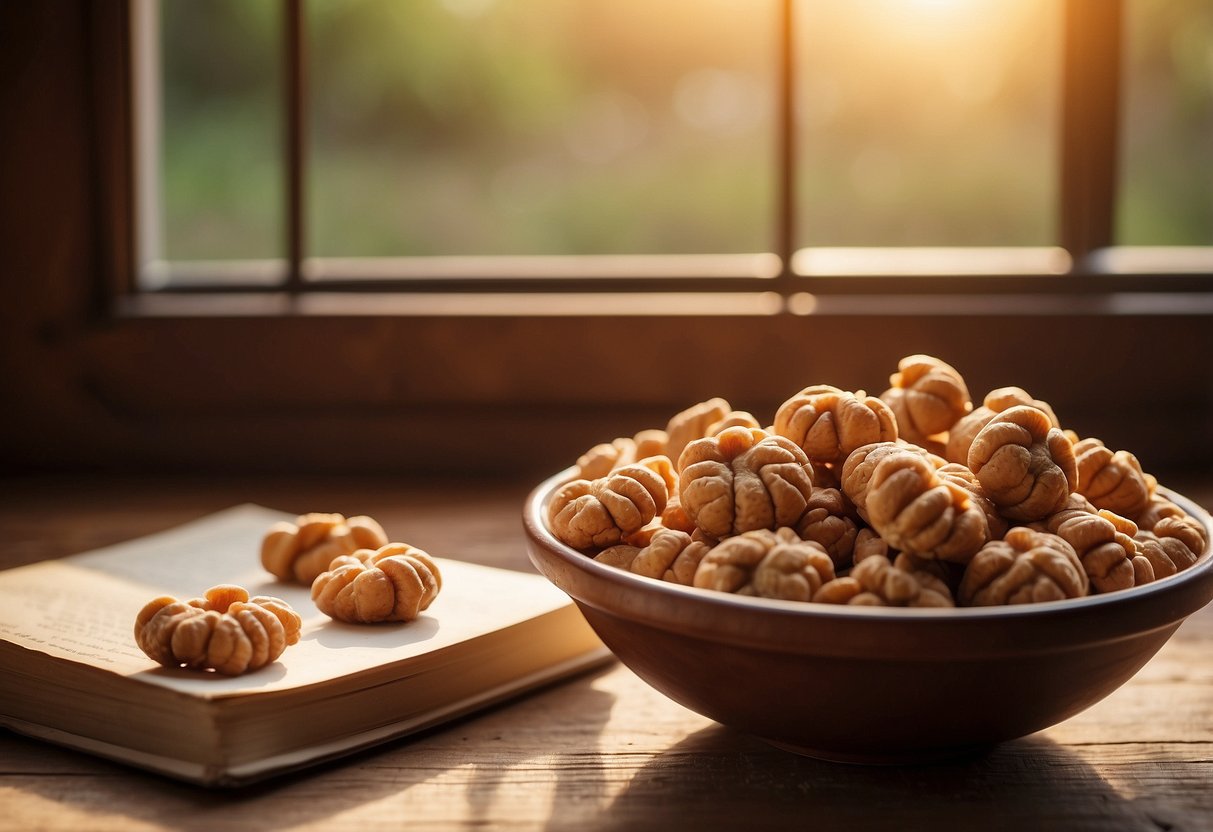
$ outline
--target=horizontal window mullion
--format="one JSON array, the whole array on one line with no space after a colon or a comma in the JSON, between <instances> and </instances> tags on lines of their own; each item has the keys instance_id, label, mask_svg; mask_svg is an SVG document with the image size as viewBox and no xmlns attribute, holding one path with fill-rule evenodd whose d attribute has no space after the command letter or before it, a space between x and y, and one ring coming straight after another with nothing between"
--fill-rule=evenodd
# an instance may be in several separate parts
<instances>
[{"instance_id":1,"label":"horizontal window mullion","mask_svg":"<svg viewBox=\"0 0 1213 832\"><path fill-rule=\"evenodd\" d=\"M977 300L1010 296L1037 297L1043 303L1060 296L1084 296L1130 294L1142 296L1151 295L1213 293L1213 274L1128 274L1094 273L1088 272L1060 275L1014 275L960 274L906 277L897 275L845 276L822 275L803 279L799 291L821 297L835 296L903 298L912 294L921 298L964 297Z\"/></svg>"},{"instance_id":2,"label":"horizontal window mullion","mask_svg":"<svg viewBox=\"0 0 1213 832\"><path fill-rule=\"evenodd\" d=\"M363 317L399 317L473 319L532 317L589 318L616 317L629 319L669 317L769 317L785 311L785 300L775 292L756 290L745 292L650 292L635 294L615 291L595 292L377 292L309 292L297 295L283 291L225 291L145 293L120 300L114 310L117 317L128 319L283 318L287 317L334 318Z\"/></svg>"},{"instance_id":3,"label":"horizontal window mullion","mask_svg":"<svg viewBox=\"0 0 1213 832\"><path fill-rule=\"evenodd\" d=\"M774 278L781 272L781 258L769 253L746 254L622 255L454 256L408 257L311 258L304 263L305 279L311 285L326 282L346 284L359 281L447 279L544 279L577 278L587 279L648 278L667 278L681 281L738 278Z\"/></svg>"},{"instance_id":4,"label":"horizontal window mullion","mask_svg":"<svg viewBox=\"0 0 1213 832\"><path fill-rule=\"evenodd\" d=\"M1103 249L1092 254L1081 271L1070 270L1067 252L1058 248L981 249L941 248L831 249L801 249L794 258L792 278L785 278L780 259L769 253L752 255L370 258L307 260L299 293L535 293L716 293L773 292L787 297L797 293L873 295L881 293L968 294L1079 293L1213 291L1213 250L1198 248ZM281 259L157 262L145 268L145 285L158 293L259 292L283 288L286 263Z\"/></svg>"},{"instance_id":5,"label":"horizontal window mullion","mask_svg":"<svg viewBox=\"0 0 1213 832\"><path fill-rule=\"evenodd\" d=\"M625 277L475 278L424 278L324 281L310 283L294 294L301 297L311 295L396 293L405 296L438 293L461 294L495 294L514 293L520 295L537 292L559 294L587 294L611 292L634 297L658 293L691 295L704 293L735 294L750 292L776 292L775 282L768 278L741 277L687 278L636 275ZM189 282L180 281L162 288L154 294L263 293L282 287L268 283L236 282L222 284L201 281Z\"/></svg>"}]
</instances>

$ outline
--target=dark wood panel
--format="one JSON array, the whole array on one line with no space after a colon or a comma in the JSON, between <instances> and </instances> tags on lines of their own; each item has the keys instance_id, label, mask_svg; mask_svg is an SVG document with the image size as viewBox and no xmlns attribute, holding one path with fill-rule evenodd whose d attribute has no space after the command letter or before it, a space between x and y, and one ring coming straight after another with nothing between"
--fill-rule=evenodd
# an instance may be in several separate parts
<instances>
[{"instance_id":1,"label":"dark wood panel","mask_svg":"<svg viewBox=\"0 0 1213 832\"><path fill-rule=\"evenodd\" d=\"M1051 402L1068 427L1138 453L1146 464L1166 468L1204 463L1213 449L1210 365L1213 331L1199 317L1003 317L973 317L579 318L341 318L129 320L92 329L80 336L71 375L78 419L70 431L77 445L69 453L89 455L90 443L100 465L117 453L174 464L330 469L336 447L345 465L391 468L452 464L498 470L520 465L560 468L588 445L656 425L695 401L718 395L768 421L779 403L805 385L825 382L849 389L883 390L901 355L922 351L938 355L960 368L976 398L995 387L1014 383Z\"/></svg>"},{"instance_id":2,"label":"dark wood panel","mask_svg":"<svg viewBox=\"0 0 1213 832\"><path fill-rule=\"evenodd\" d=\"M976 398L995 387L1014 383L1051 402L1068 427L1138 453L1145 464L1164 468L1205 465L1213 456L1210 365L1213 331L1201 316L781 317L758 318L342 318L338 317L127 319L31 335L5 358L6 407L0 417L0 454L17 464L188 467L330 469L336 464L391 470L410 464L430 468L451 464L497 470L527 463L558 468L592 443L658 426L680 408L717 394L769 421L777 404L805 385L826 382L848 389L883 390L901 355L928 351L956 365Z\"/></svg>"}]
</instances>

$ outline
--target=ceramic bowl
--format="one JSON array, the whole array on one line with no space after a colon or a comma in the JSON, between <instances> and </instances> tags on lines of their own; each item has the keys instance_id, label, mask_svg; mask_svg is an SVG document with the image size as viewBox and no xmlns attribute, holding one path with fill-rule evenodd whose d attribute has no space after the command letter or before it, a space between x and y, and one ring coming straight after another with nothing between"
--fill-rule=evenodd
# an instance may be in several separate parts
<instances>
[{"instance_id":1,"label":"ceramic bowl","mask_svg":"<svg viewBox=\"0 0 1213 832\"><path fill-rule=\"evenodd\" d=\"M1085 710L1131 678L1164 644L1186 617L1213 599L1213 553L1207 550L1191 568L1143 587L1066 601L1003 607L924 609L834 606L745 597L658 581L602 564L558 541L545 527L543 509L551 493L571 475L566 471L543 482L530 494L523 513L531 560L539 571L573 599L600 638L624 664L658 691L695 712L802 754L837 761L892 764L950 757L1040 730ZM1179 494L1166 494L1213 533L1213 522L1205 511Z\"/></svg>"}]
</instances>

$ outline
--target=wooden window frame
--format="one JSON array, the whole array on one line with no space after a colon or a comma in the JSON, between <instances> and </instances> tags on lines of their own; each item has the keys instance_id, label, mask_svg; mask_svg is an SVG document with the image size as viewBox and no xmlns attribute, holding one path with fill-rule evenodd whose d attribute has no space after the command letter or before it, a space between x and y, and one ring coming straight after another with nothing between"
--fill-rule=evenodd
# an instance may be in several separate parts
<instances>
[{"instance_id":1,"label":"wooden window frame","mask_svg":"<svg viewBox=\"0 0 1213 832\"><path fill-rule=\"evenodd\" d=\"M160 202L156 194L159 114L152 103L159 93L155 58L159 0L129 0L132 51L140 53L134 73L133 137L144 161L132 166L138 185L130 195L139 215L129 228L142 261L131 274L144 273L125 291L196 292L485 292L717 291L839 294L905 292L903 277L913 277L915 293L967 291L958 279L1000 277L980 281L978 292L1190 291L1211 288L1205 277L1213 268L1213 249L1190 249L1182 260L1139 247L1126 257L1113 247L1120 125L1121 67L1124 0L1065 0L1059 7L1063 33L1057 242L1053 247L979 248L800 248L796 245L798 158L795 118L797 33L796 0L779 0L775 166L777 172L770 253L710 255L309 257L306 235L308 93L305 0L282 0L283 111L284 257L234 262L194 261L164 262L157 252ZM1185 280L1151 280L1178 270Z\"/></svg>"},{"instance_id":2,"label":"wooden window frame","mask_svg":"<svg viewBox=\"0 0 1213 832\"><path fill-rule=\"evenodd\" d=\"M299 227L287 255L296 262L285 289L137 291L129 1L81 2L36 11L6 7L8 39L34 38L42 47L31 59L34 69L55 67L38 90L5 91L13 111L43 117L9 122L21 147L33 148L34 164L0 200L6 229L33 234L30 195L43 192L61 211L50 230L67 249L20 245L10 278L3 384L10 407L1 419L3 460L16 466L150 469L497 473L529 476L567 464L589 444L661 424L674 410L715 394L762 415L804 384L823 381L878 392L902 355L930 351L958 365L975 393L1014 382L1051 401L1071 428L1135 450L1155 471L1213 460L1213 307L1208 268L1152 272L1109 268L1116 157L1116 80L1120 0L1066 0L1060 242L1067 266L1026 273L1010 259L933 270L928 259L913 278L836 259L816 273L810 257L793 251L795 146L785 138L779 152L787 173L777 242L778 270L767 260L636 260L581 277L525 257L506 264L413 261L414 273L386 283L375 277L301 285L307 265ZM1101 26L1109 40L1101 47L1071 34ZM785 28L784 60L792 60L791 31ZM302 184L290 185L302 212Z\"/></svg>"}]
</instances>

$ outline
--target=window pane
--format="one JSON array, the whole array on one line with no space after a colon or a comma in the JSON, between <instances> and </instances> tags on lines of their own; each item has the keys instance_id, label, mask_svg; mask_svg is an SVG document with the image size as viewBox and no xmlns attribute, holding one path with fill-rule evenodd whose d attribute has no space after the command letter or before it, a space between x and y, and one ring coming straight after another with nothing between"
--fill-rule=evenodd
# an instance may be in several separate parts
<instances>
[{"instance_id":1,"label":"window pane","mask_svg":"<svg viewBox=\"0 0 1213 832\"><path fill-rule=\"evenodd\" d=\"M799 127L798 244L809 246L988 246L1053 245L1056 241L1057 126L1060 91L1061 4L1055 0L804 0L797 4L797 120Z\"/></svg>"},{"instance_id":2,"label":"window pane","mask_svg":"<svg viewBox=\"0 0 1213 832\"><path fill-rule=\"evenodd\" d=\"M309 248L316 255L671 253L762 251L771 248L774 194L775 3L771 0L528 0L519 3L496 0L334 0L309 4L311 118L309 186Z\"/></svg>"},{"instance_id":3,"label":"window pane","mask_svg":"<svg viewBox=\"0 0 1213 832\"><path fill-rule=\"evenodd\" d=\"M280 256L283 250L283 164L281 160L281 0L163 0L160 5L162 89L161 146L162 260L229 260Z\"/></svg>"},{"instance_id":4,"label":"window pane","mask_svg":"<svg viewBox=\"0 0 1213 832\"><path fill-rule=\"evenodd\" d=\"M1213 5L1206 0L1128 0L1126 21L1125 102L1123 114L1121 197L1118 207L1118 243L1130 245L1213 245Z\"/></svg>"}]
</instances>

